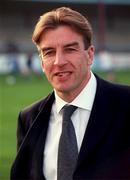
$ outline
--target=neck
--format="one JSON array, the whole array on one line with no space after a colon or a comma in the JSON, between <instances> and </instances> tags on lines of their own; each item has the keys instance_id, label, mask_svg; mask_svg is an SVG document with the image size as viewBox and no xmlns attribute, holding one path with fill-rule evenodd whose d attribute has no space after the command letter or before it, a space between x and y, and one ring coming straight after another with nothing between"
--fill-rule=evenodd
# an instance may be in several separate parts
<instances>
[{"instance_id":1,"label":"neck","mask_svg":"<svg viewBox=\"0 0 130 180\"><path fill-rule=\"evenodd\" d=\"M56 91L57 95L62 99L67 102L70 103L79 95L84 88L88 82L91 76L91 74L86 81L87 82L83 84L82 87L81 87L78 89L70 91Z\"/></svg>"}]
</instances>

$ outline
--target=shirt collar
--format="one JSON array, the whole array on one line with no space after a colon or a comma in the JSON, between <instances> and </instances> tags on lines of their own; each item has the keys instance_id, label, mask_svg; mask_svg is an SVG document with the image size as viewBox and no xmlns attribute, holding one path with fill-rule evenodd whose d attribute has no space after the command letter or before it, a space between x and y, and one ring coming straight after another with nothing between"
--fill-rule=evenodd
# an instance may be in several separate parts
<instances>
[{"instance_id":1,"label":"shirt collar","mask_svg":"<svg viewBox=\"0 0 130 180\"><path fill-rule=\"evenodd\" d=\"M95 96L97 84L96 79L93 73L91 71L91 76L88 82L84 88L76 98L70 103L69 104L76 106L80 108L85 109L91 111L93 103ZM58 96L55 90L54 89L55 96L56 102L55 100L56 110L58 114L63 107L64 106L69 103L66 102Z\"/></svg>"}]
</instances>

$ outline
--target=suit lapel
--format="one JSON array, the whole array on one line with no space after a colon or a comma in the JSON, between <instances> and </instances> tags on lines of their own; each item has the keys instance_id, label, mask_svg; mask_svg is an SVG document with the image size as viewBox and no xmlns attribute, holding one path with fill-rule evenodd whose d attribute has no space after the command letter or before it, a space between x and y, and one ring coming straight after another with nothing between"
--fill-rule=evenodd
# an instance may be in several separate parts
<instances>
[{"instance_id":1,"label":"suit lapel","mask_svg":"<svg viewBox=\"0 0 130 180\"><path fill-rule=\"evenodd\" d=\"M109 106L110 104L110 100L109 95L107 91L108 85L105 88L105 82L97 78L97 89L93 106L88 124L86 130L82 144L81 149L79 154L78 163L77 167L84 163L82 162L89 163L90 158L93 158L94 153L97 148L98 144L99 145L103 138L109 128L110 124L110 120L112 119L111 115L109 112L111 111L110 108L114 108ZM87 164L84 165L87 166Z\"/></svg>"},{"instance_id":2,"label":"suit lapel","mask_svg":"<svg viewBox=\"0 0 130 180\"><path fill-rule=\"evenodd\" d=\"M29 176L30 179L35 180L40 179L38 180L44 179L42 170L43 160L43 153L45 142L47 132L48 124L50 116L51 109L54 99L54 93L50 95L43 101L43 102L39 108L39 112L37 116L34 120L32 125L29 130L19 151L17 155L15 167L20 170L21 168L19 165L25 164L23 165L27 167L23 169L26 169L26 172L24 172L26 178L26 174L30 174Z\"/></svg>"},{"instance_id":3,"label":"suit lapel","mask_svg":"<svg viewBox=\"0 0 130 180\"><path fill-rule=\"evenodd\" d=\"M32 136L34 136L35 132L37 133L38 131L38 138L36 138L36 141L34 149L32 160L33 164L32 165L32 170L31 174L33 178L37 180L38 179L43 179L40 177L43 177L43 154L45 143L47 132L49 120L52 106L52 104L54 100L54 95L50 95L52 96L49 96L46 102L41 107L40 113L41 112L35 121L34 125L35 131L34 133L34 129L32 132ZM43 120L43 115L44 117L44 123ZM46 103L47 102L49 103Z\"/></svg>"}]
</instances>

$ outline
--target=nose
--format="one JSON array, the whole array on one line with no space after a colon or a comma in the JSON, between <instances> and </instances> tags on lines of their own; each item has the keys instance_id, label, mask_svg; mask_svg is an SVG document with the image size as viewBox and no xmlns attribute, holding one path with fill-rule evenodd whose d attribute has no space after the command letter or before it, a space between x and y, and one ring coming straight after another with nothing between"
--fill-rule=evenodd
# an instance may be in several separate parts
<instances>
[{"instance_id":1,"label":"nose","mask_svg":"<svg viewBox=\"0 0 130 180\"><path fill-rule=\"evenodd\" d=\"M58 51L56 53L54 64L60 66L62 66L66 64L67 62L65 55L62 53L64 52Z\"/></svg>"}]
</instances>

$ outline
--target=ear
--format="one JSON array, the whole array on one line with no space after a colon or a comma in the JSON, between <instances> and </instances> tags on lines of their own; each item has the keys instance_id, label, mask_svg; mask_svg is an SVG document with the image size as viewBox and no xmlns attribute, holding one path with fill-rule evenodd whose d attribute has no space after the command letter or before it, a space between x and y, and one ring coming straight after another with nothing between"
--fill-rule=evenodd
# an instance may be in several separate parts
<instances>
[{"instance_id":1,"label":"ear","mask_svg":"<svg viewBox=\"0 0 130 180\"><path fill-rule=\"evenodd\" d=\"M94 53L95 49L93 45L92 45L87 49L88 59L88 65L91 65L93 63Z\"/></svg>"}]
</instances>

